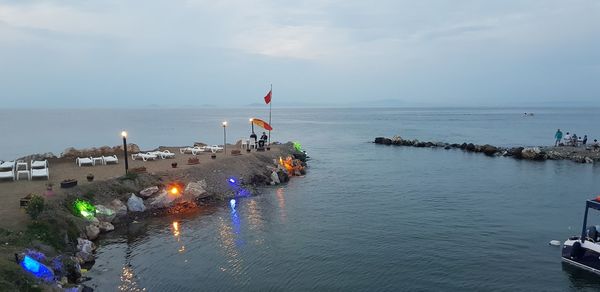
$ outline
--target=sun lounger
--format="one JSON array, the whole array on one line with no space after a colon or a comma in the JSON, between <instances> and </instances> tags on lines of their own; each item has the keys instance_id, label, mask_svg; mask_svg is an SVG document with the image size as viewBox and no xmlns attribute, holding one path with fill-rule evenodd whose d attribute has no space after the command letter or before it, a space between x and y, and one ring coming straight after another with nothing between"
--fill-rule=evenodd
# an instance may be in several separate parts
<instances>
[{"instance_id":1,"label":"sun lounger","mask_svg":"<svg viewBox=\"0 0 600 292\"><path fill-rule=\"evenodd\" d=\"M46 160L41 161L31 160L30 165L31 165L31 169L38 169L48 167L48 161Z\"/></svg>"},{"instance_id":2,"label":"sun lounger","mask_svg":"<svg viewBox=\"0 0 600 292\"><path fill-rule=\"evenodd\" d=\"M168 150L163 150L165 151L158 151L148 152L148 154L157 155L155 156L162 158L160 159L173 158L175 157L175 153L173 153Z\"/></svg>"},{"instance_id":3,"label":"sun lounger","mask_svg":"<svg viewBox=\"0 0 600 292\"><path fill-rule=\"evenodd\" d=\"M77 156L76 163L80 168L83 165L88 165L92 166L95 165L94 160L90 157L86 157L82 158L78 157Z\"/></svg>"},{"instance_id":4,"label":"sun lounger","mask_svg":"<svg viewBox=\"0 0 600 292\"><path fill-rule=\"evenodd\" d=\"M15 165L15 161L7 161L0 164L0 170L12 169L14 170Z\"/></svg>"},{"instance_id":5,"label":"sun lounger","mask_svg":"<svg viewBox=\"0 0 600 292\"><path fill-rule=\"evenodd\" d=\"M49 172L48 165L47 161L39 161L38 165L42 165L43 162L43 167L41 168L34 168L32 167L29 178L30 180L34 178L43 177L44 177L47 179L49 179Z\"/></svg>"},{"instance_id":6,"label":"sun lounger","mask_svg":"<svg viewBox=\"0 0 600 292\"><path fill-rule=\"evenodd\" d=\"M116 155L112 155L114 156L102 156L103 162L104 165L111 164L118 164L118 159Z\"/></svg>"},{"instance_id":7,"label":"sun lounger","mask_svg":"<svg viewBox=\"0 0 600 292\"><path fill-rule=\"evenodd\" d=\"M159 157L158 156L153 154L147 153L138 153L136 154L132 154L132 159L134 160L138 159L142 159L144 161L151 160L155 160Z\"/></svg>"},{"instance_id":8,"label":"sun lounger","mask_svg":"<svg viewBox=\"0 0 600 292\"><path fill-rule=\"evenodd\" d=\"M221 147L217 145L213 145L211 146L210 146L205 147L213 153L220 152L218 151L223 151L223 147Z\"/></svg>"},{"instance_id":9,"label":"sun lounger","mask_svg":"<svg viewBox=\"0 0 600 292\"><path fill-rule=\"evenodd\" d=\"M202 146L203 147L197 146L193 147L190 147L180 148L180 152L181 154L190 153L194 155L196 155L201 152L205 152L206 151L206 147Z\"/></svg>"},{"instance_id":10,"label":"sun lounger","mask_svg":"<svg viewBox=\"0 0 600 292\"><path fill-rule=\"evenodd\" d=\"M0 179L2 179L11 178L14 182L15 178L15 165L14 161L10 162L5 162L0 165Z\"/></svg>"}]
</instances>

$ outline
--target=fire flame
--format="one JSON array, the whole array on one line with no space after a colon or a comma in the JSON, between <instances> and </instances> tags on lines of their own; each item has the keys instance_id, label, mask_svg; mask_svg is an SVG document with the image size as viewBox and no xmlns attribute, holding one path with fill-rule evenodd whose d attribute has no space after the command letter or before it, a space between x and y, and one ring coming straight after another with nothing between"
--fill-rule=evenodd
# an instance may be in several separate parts
<instances>
[{"instance_id":1,"label":"fire flame","mask_svg":"<svg viewBox=\"0 0 600 292\"><path fill-rule=\"evenodd\" d=\"M301 171L303 168L301 164L296 161L290 156L288 156L285 160L281 157L279 157L279 164L283 167L285 168L289 175L293 175L297 171Z\"/></svg>"}]
</instances>

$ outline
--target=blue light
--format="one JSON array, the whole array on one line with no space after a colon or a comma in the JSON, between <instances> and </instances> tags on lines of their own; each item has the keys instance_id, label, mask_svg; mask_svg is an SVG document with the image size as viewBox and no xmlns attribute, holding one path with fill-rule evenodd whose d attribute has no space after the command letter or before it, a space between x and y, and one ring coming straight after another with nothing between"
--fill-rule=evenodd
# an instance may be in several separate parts
<instances>
[{"instance_id":1,"label":"blue light","mask_svg":"<svg viewBox=\"0 0 600 292\"><path fill-rule=\"evenodd\" d=\"M27 255L26 254L21 262L21 265L24 269L32 274L38 278L48 281L52 281L54 277L53 272L47 267L36 260Z\"/></svg>"},{"instance_id":2,"label":"blue light","mask_svg":"<svg viewBox=\"0 0 600 292\"><path fill-rule=\"evenodd\" d=\"M236 205L236 201L235 199L231 199L230 202L230 204L231 208L235 210Z\"/></svg>"},{"instance_id":3,"label":"blue light","mask_svg":"<svg viewBox=\"0 0 600 292\"><path fill-rule=\"evenodd\" d=\"M236 184L235 183L235 179L231 178L229 178L229 182L232 183Z\"/></svg>"}]
</instances>

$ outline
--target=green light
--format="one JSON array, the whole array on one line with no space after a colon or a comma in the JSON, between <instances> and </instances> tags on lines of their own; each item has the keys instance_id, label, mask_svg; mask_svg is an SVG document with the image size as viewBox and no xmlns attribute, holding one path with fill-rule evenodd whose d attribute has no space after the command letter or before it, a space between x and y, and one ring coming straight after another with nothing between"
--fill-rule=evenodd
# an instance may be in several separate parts
<instances>
[{"instance_id":1,"label":"green light","mask_svg":"<svg viewBox=\"0 0 600 292\"><path fill-rule=\"evenodd\" d=\"M301 152L302 152L302 146L299 142L295 141L294 143L293 141L293 146L296 151Z\"/></svg>"},{"instance_id":2,"label":"green light","mask_svg":"<svg viewBox=\"0 0 600 292\"><path fill-rule=\"evenodd\" d=\"M76 215L80 215L83 217L88 219L93 218L95 213L96 209L92 204L84 200L77 199L73 204L73 205Z\"/></svg>"}]
</instances>

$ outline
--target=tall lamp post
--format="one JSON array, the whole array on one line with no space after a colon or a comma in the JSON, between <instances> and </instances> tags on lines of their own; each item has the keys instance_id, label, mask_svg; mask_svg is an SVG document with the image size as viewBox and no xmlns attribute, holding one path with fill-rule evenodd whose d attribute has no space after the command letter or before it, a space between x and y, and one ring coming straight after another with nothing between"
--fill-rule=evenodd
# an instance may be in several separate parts
<instances>
[{"instance_id":1,"label":"tall lamp post","mask_svg":"<svg viewBox=\"0 0 600 292\"><path fill-rule=\"evenodd\" d=\"M227 121L224 121L222 124L224 132L224 154L225 156L227 152L226 143L226 133Z\"/></svg>"},{"instance_id":2,"label":"tall lamp post","mask_svg":"<svg viewBox=\"0 0 600 292\"><path fill-rule=\"evenodd\" d=\"M124 154L125 166L125 173L127 176L128 172L128 155L127 146L127 142L126 137L127 139L127 133L126 131L122 131L121 135L123 139Z\"/></svg>"}]
</instances>

